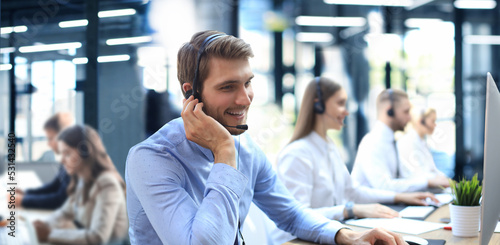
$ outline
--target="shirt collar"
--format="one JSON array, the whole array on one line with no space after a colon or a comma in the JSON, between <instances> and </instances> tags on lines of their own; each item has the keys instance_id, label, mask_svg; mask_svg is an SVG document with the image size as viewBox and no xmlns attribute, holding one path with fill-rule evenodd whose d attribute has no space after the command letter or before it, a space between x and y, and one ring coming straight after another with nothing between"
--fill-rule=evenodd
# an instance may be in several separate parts
<instances>
[{"instance_id":1,"label":"shirt collar","mask_svg":"<svg viewBox=\"0 0 500 245\"><path fill-rule=\"evenodd\" d=\"M410 133L412 137L416 138L418 143L422 145L426 145L426 143L425 139L421 138L420 136L415 129L411 129L408 133L409 135Z\"/></svg>"},{"instance_id":2,"label":"shirt collar","mask_svg":"<svg viewBox=\"0 0 500 245\"><path fill-rule=\"evenodd\" d=\"M381 137L381 139L388 139L386 140L392 142L395 140L394 135L394 131L388 126L384 123L378 120L377 120L374 126L373 131L375 133L379 134Z\"/></svg>"},{"instance_id":3,"label":"shirt collar","mask_svg":"<svg viewBox=\"0 0 500 245\"><path fill-rule=\"evenodd\" d=\"M328 150L332 150L333 146L333 142L330 138L324 139L318 134L314 131L312 131L307 137L311 139L312 142L319 151L324 154L328 153ZM326 145L327 147L324 146Z\"/></svg>"}]
</instances>

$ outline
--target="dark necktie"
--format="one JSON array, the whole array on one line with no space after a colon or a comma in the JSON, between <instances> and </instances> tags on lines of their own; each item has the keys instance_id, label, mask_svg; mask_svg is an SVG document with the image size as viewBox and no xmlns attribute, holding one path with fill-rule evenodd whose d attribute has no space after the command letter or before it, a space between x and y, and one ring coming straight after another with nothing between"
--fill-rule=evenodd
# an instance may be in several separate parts
<instances>
[{"instance_id":1,"label":"dark necktie","mask_svg":"<svg viewBox=\"0 0 500 245\"><path fill-rule=\"evenodd\" d=\"M395 139L393 142L394 150L395 150L396 162L396 178L399 178L400 174L399 167L400 169L399 162L399 158L397 146L396 141Z\"/></svg>"},{"instance_id":2,"label":"dark necktie","mask_svg":"<svg viewBox=\"0 0 500 245\"><path fill-rule=\"evenodd\" d=\"M241 233L240 226L240 222L238 219L238 228L235 240L234 245L239 245L238 242L238 235L241 235L242 241L242 245L245 245L245 242Z\"/></svg>"}]
</instances>

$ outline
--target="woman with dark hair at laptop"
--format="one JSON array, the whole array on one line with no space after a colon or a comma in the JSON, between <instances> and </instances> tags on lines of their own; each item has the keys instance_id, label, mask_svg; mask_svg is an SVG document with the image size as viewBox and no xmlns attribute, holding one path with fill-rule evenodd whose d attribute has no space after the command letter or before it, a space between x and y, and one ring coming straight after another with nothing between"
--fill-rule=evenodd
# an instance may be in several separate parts
<instances>
[{"instance_id":1,"label":"woman with dark hair at laptop","mask_svg":"<svg viewBox=\"0 0 500 245\"><path fill-rule=\"evenodd\" d=\"M58 144L62 157L62 163L71 178L67 191L69 196L64 205L53 214L47 223L37 220L34 225L39 241L60 244L104 244L125 239L127 235L128 222L125 204L125 184L109 156L98 134L92 127L75 125L61 132L58 137Z\"/></svg>"},{"instance_id":2,"label":"woman with dark hair at laptop","mask_svg":"<svg viewBox=\"0 0 500 245\"><path fill-rule=\"evenodd\" d=\"M279 178L296 199L329 219L342 220L356 217L361 218L389 218L398 217L399 213L389 207L376 203L396 203L401 202L412 205L425 205L424 200L428 197L435 199L431 193L397 193L390 191L374 189L355 185L352 180L347 168L344 163L337 147L327 135L329 129L341 130L344 125L344 119L349 113L347 109L347 93L340 85L327 78L319 77L310 82L306 88L297 120L296 126L291 141L279 154L277 164L277 172ZM285 241L291 238L277 232L273 235L275 241Z\"/></svg>"}]
</instances>

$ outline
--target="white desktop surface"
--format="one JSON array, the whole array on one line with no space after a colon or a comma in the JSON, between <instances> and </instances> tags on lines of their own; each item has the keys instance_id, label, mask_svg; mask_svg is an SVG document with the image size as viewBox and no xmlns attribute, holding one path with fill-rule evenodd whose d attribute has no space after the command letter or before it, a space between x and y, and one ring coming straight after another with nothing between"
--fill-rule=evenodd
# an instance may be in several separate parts
<instances>
[{"instance_id":1,"label":"white desktop surface","mask_svg":"<svg viewBox=\"0 0 500 245\"><path fill-rule=\"evenodd\" d=\"M39 177L38 176L35 171L29 170L23 170L19 171L19 170L15 172L15 181L9 181L8 178L7 171L4 172L0 177L0 182L3 187L7 186L7 183L14 182L17 184L15 185L8 185L11 186L15 186L17 190L19 188L24 190L26 189L38 187L42 186L43 184Z\"/></svg>"}]
</instances>

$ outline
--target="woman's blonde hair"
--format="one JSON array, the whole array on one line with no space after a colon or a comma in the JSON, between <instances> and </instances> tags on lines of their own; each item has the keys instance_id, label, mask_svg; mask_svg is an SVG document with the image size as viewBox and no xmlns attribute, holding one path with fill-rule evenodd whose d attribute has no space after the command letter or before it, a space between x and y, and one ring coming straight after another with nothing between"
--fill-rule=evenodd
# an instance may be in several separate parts
<instances>
[{"instance_id":1,"label":"woman's blonde hair","mask_svg":"<svg viewBox=\"0 0 500 245\"><path fill-rule=\"evenodd\" d=\"M314 103L317 101L323 103L323 106L326 107L325 102L338 91L342 88L339 84L327 78L320 77L318 82L316 82L316 78L311 81L307 86L301 104L299 113L293 135L290 143L306 136L313 131L316 120L314 107ZM321 101L319 101L317 89L319 85L321 92Z\"/></svg>"}]
</instances>

